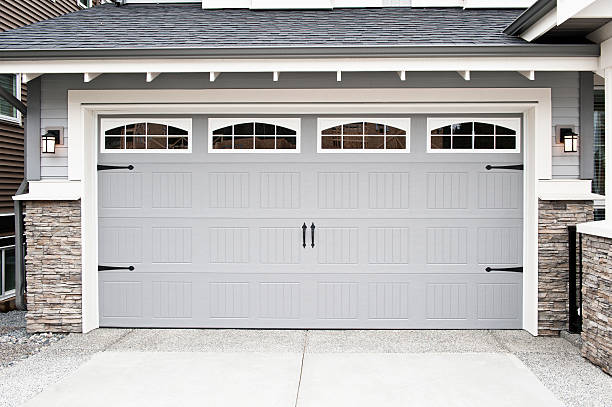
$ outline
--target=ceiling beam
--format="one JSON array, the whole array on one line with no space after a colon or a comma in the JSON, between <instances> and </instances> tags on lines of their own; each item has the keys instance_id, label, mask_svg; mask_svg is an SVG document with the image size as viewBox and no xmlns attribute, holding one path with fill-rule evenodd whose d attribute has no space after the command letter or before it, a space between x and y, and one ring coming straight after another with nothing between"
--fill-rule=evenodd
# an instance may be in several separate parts
<instances>
[{"instance_id":1,"label":"ceiling beam","mask_svg":"<svg viewBox=\"0 0 612 407\"><path fill-rule=\"evenodd\" d=\"M214 82L219 76L222 73L218 72L212 72L211 70L210 75L210 82Z\"/></svg>"},{"instance_id":2,"label":"ceiling beam","mask_svg":"<svg viewBox=\"0 0 612 407\"><path fill-rule=\"evenodd\" d=\"M341 82L342 80L342 71L340 70L339 69L336 73L336 78L337 82Z\"/></svg>"},{"instance_id":3,"label":"ceiling beam","mask_svg":"<svg viewBox=\"0 0 612 407\"><path fill-rule=\"evenodd\" d=\"M404 70L400 71L397 72L397 73L401 81L405 81L406 79L406 71Z\"/></svg>"},{"instance_id":4,"label":"ceiling beam","mask_svg":"<svg viewBox=\"0 0 612 407\"><path fill-rule=\"evenodd\" d=\"M464 80L469 81L471 80L471 71L467 70L463 71L458 71L458 73Z\"/></svg>"},{"instance_id":5,"label":"ceiling beam","mask_svg":"<svg viewBox=\"0 0 612 407\"><path fill-rule=\"evenodd\" d=\"M41 73L32 74L26 73L25 73L21 75L22 83L27 83L34 79L35 79L42 75Z\"/></svg>"},{"instance_id":6,"label":"ceiling beam","mask_svg":"<svg viewBox=\"0 0 612 407\"><path fill-rule=\"evenodd\" d=\"M159 72L147 72L146 75L146 82L151 82L157 78L161 73Z\"/></svg>"},{"instance_id":7,"label":"ceiling beam","mask_svg":"<svg viewBox=\"0 0 612 407\"><path fill-rule=\"evenodd\" d=\"M87 72L85 73L84 74L84 82L87 83L91 82L92 81L102 74L103 73L91 73Z\"/></svg>"},{"instance_id":8,"label":"ceiling beam","mask_svg":"<svg viewBox=\"0 0 612 407\"><path fill-rule=\"evenodd\" d=\"M519 73L529 80L531 81L535 80L535 72L534 70L531 70L527 71L519 71Z\"/></svg>"},{"instance_id":9,"label":"ceiling beam","mask_svg":"<svg viewBox=\"0 0 612 407\"><path fill-rule=\"evenodd\" d=\"M279 81L279 77L280 73L278 71L274 71L273 74L273 80L274 82L278 82Z\"/></svg>"}]
</instances>

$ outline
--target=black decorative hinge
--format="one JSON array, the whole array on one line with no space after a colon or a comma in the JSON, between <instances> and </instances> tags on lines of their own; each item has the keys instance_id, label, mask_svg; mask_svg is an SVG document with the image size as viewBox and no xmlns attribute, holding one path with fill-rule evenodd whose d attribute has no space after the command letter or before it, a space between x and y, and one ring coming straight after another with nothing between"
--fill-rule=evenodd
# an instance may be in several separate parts
<instances>
[{"instance_id":1,"label":"black decorative hinge","mask_svg":"<svg viewBox=\"0 0 612 407\"><path fill-rule=\"evenodd\" d=\"M524 170L524 165L522 164L518 165L505 165L499 166L487 165L485 168L488 170L497 169L516 170Z\"/></svg>"},{"instance_id":2,"label":"black decorative hinge","mask_svg":"<svg viewBox=\"0 0 612 407\"><path fill-rule=\"evenodd\" d=\"M134 169L134 165L122 166L102 165L97 165L97 170L100 171L108 170L125 169L130 170L130 171Z\"/></svg>"},{"instance_id":3,"label":"black decorative hinge","mask_svg":"<svg viewBox=\"0 0 612 407\"><path fill-rule=\"evenodd\" d=\"M315 246L315 225L316 224L312 223L310 229L311 227L311 247L314 248Z\"/></svg>"},{"instance_id":4,"label":"black decorative hinge","mask_svg":"<svg viewBox=\"0 0 612 407\"><path fill-rule=\"evenodd\" d=\"M306 235L307 227L305 223L304 223L302 227L303 247L304 248L306 248Z\"/></svg>"},{"instance_id":5,"label":"black decorative hinge","mask_svg":"<svg viewBox=\"0 0 612 407\"><path fill-rule=\"evenodd\" d=\"M132 271L136 268L133 266L120 267L118 266L105 266L99 265L98 267L98 271L103 271L122 270L127 270Z\"/></svg>"},{"instance_id":6,"label":"black decorative hinge","mask_svg":"<svg viewBox=\"0 0 612 407\"><path fill-rule=\"evenodd\" d=\"M516 267L500 268L496 268L486 267L486 272L496 271L515 272L519 273L523 273L523 267Z\"/></svg>"}]
</instances>

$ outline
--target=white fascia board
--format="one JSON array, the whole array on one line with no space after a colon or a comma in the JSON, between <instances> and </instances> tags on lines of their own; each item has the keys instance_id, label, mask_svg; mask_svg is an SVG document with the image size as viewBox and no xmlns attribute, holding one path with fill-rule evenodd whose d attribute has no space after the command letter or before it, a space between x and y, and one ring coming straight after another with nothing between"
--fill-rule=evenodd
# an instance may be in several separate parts
<instances>
[{"instance_id":1,"label":"white fascia board","mask_svg":"<svg viewBox=\"0 0 612 407\"><path fill-rule=\"evenodd\" d=\"M605 73L602 71L608 68L612 67L612 38L601 43L601 48L600 67L595 71L599 71L600 76L605 77Z\"/></svg>"},{"instance_id":2,"label":"white fascia board","mask_svg":"<svg viewBox=\"0 0 612 407\"><path fill-rule=\"evenodd\" d=\"M0 65L0 73L20 72L30 74L43 73L82 73L86 72L109 73L135 73L158 72L162 73L201 72L232 72L236 73L263 72L335 72L339 71L352 72L434 71L438 72L463 71L594 71L599 69L599 57L451 57L429 58L418 57L412 58L374 58L337 58L235 59L97 59L71 60L67 59L42 61L32 60L21 60L3 61Z\"/></svg>"},{"instance_id":3,"label":"white fascia board","mask_svg":"<svg viewBox=\"0 0 612 407\"><path fill-rule=\"evenodd\" d=\"M527 41L531 42L545 34L553 28L557 26L557 9L555 8L548 13L524 32L520 36Z\"/></svg>"},{"instance_id":4,"label":"white fascia board","mask_svg":"<svg viewBox=\"0 0 612 407\"><path fill-rule=\"evenodd\" d=\"M592 4L583 9L575 15L574 14L573 18L612 18L612 3L608 0L597 0Z\"/></svg>"},{"instance_id":5,"label":"white fascia board","mask_svg":"<svg viewBox=\"0 0 612 407\"><path fill-rule=\"evenodd\" d=\"M528 8L532 6L537 0L464 0L464 8Z\"/></svg>"},{"instance_id":6,"label":"white fascia board","mask_svg":"<svg viewBox=\"0 0 612 407\"><path fill-rule=\"evenodd\" d=\"M557 0L557 25L559 25L573 17L586 8L598 0ZM610 0L603 0L608 1Z\"/></svg>"},{"instance_id":7,"label":"white fascia board","mask_svg":"<svg viewBox=\"0 0 612 407\"><path fill-rule=\"evenodd\" d=\"M412 0L412 7L464 7L464 0Z\"/></svg>"}]
</instances>

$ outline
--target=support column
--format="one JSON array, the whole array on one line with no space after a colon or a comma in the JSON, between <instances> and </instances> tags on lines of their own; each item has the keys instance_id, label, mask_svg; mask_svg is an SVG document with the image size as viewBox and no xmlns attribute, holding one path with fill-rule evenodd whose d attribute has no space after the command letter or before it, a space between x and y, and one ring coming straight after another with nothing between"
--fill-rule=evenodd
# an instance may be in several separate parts
<instances>
[{"instance_id":1,"label":"support column","mask_svg":"<svg viewBox=\"0 0 612 407\"><path fill-rule=\"evenodd\" d=\"M612 220L612 199L608 199L608 195L612 189L612 169L610 165L612 157L612 82L612 67L604 69L605 89L605 151L605 189L606 193L605 208L605 220Z\"/></svg>"},{"instance_id":2,"label":"support column","mask_svg":"<svg viewBox=\"0 0 612 407\"><path fill-rule=\"evenodd\" d=\"M612 220L612 67L609 67L605 69L605 192L606 196L605 205L605 220Z\"/></svg>"}]
</instances>

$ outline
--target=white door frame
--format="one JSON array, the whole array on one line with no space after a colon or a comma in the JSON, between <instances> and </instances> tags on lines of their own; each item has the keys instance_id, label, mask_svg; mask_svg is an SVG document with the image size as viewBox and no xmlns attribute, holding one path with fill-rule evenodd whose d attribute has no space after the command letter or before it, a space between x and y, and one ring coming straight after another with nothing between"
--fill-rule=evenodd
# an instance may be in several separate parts
<instances>
[{"instance_id":1,"label":"white door frame","mask_svg":"<svg viewBox=\"0 0 612 407\"><path fill-rule=\"evenodd\" d=\"M83 331L87 332L99 327L98 262L98 219L97 152L98 114L233 114L250 115L275 113L280 114L404 114L512 113L522 114L524 121L524 155L523 278L523 328L535 336L538 331L538 179L551 179L552 165L552 129L551 90L547 88L480 88L472 89L439 88L435 89L293 89L207 90L74 90L68 91L68 132L69 136L68 169L69 180L81 183L82 252L82 293ZM358 101L369 100L365 104ZM213 100L217 103L206 103Z\"/></svg>"}]
</instances>

